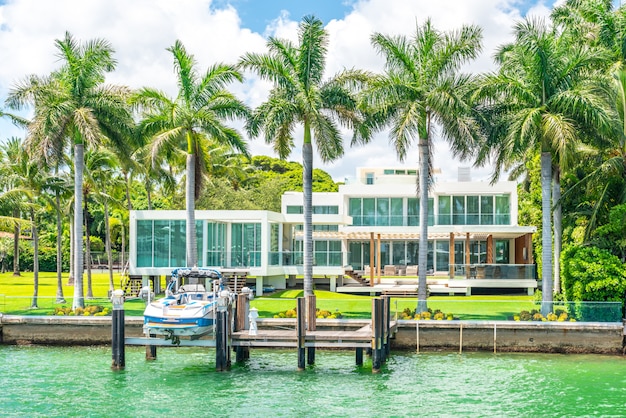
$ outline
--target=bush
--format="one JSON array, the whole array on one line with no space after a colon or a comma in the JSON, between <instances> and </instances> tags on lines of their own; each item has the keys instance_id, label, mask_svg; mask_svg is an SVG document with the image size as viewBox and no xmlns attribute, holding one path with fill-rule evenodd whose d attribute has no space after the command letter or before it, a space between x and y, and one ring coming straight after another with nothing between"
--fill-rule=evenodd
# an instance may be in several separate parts
<instances>
[{"instance_id":1,"label":"bush","mask_svg":"<svg viewBox=\"0 0 626 418\"><path fill-rule=\"evenodd\" d=\"M585 247L577 246L570 246L563 251L561 256L562 274L562 282L566 300L572 302L618 302L623 303L626 292L626 268L619 258L604 250L590 246ZM577 320L586 321L602 321L611 320L616 314L613 309L598 309L601 304L597 306L587 303L576 303L574 309L574 314Z\"/></svg>"}]
</instances>

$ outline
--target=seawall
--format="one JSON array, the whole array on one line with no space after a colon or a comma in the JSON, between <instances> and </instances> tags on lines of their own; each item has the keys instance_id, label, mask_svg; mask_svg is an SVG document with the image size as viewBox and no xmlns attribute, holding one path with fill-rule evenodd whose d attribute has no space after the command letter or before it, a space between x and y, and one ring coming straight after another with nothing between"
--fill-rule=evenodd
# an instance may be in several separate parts
<instances>
[{"instance_id":1,"label":"seawall","mask_svg":"<svg viewBox=\"0 0 626 418\"><path fill-rule=\"evenodd\" d=\"M494 344L497 352L535 352L570 353L624 354L624 341L625 327L623 323L487 321L471 321L399 320L397 332L391 341L391 349L429 351L494 351ZM87 345L111 345L111 317L28 316L0 315L0 344ZM359 327L369 324L369 320L336 320L317 320L317 328L344 329ZM125 317L125 333L127 337L142 337L143 317ZM295 319L259 319L259 328L295 328Z\"/></svg>"}]
</instances>

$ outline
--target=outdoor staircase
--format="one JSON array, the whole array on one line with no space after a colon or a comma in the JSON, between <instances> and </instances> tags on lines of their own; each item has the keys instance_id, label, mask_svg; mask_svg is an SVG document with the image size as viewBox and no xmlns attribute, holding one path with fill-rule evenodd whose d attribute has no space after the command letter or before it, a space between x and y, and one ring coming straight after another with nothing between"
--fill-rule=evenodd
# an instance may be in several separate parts
<instances>
[{"instance_id":1,"label":"outdoor staircase","mask_svg":"<svg viewBox=\"0 0 626 418\"><path fill-rule=\"evenodd\" d=\"M124 295L129 296L137 296L141 290L142 284L142 279L143 278L139 277L125 276L122 282L122 288L124 292Z\"/></svg>"},{"instance_id":2,"label":"outdoor staircase","mask_svg":"<svg viewBox=\"0 0 626 418\"><path fill-rule=\"evenodd\" d=\"M364 286L369 286L370 284L370 280L361 275L359 272L352 270L347 270L346 269L345 274L346 275L359 283Z\"/></svg>"}]
</instances>

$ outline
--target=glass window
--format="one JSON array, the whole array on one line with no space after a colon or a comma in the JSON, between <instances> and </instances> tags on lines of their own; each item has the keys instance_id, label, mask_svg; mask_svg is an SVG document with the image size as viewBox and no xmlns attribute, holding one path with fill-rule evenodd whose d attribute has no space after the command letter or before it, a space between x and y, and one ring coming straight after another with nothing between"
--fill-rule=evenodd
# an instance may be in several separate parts
<instances>
[{"instance_id":1,"label":"glass window","mask_svg":"<svg viewBox=\"0 0 626 418\"><path fill-rule=\"evenodd\" d=\"M415 198L407 198L407 226L419 226L419 218L420 212L419 199Z\"/></svg>"},{"instance_id":2,"label":"glass window","mask_svg":"<svg viewBox=\"0 0 626 418\"><path fill-rule=\"evenodd\" d=\"M389 198L377 198L376 201L377 210L376 219L376 225L383 226L389 226Z\"/></svg>"},{"instance_id":3,"label":"glass window","mask_svg":"<svg viewBox=\"0 0 626 418\"><path fill-rule=\"evenodd\" d=\"M403 226L403 198L391 198L391 206L390 225L397 226Z\"/></svg>"},{"instance_id":4,"label":"glass window","mask_svg":"<svg viewBox=\"0 0 626 418\"><path fill-rule=\"evenodd\" d=\"M451 225L451 196L439 196L438 203L438 225Z\"/></svg>"},{"instance_id":5,"label":"glass window","mask_svg":"<svg viewBox=\"0 0 626 418\"><path fill-rule=\"evenodd\" d=\"M480 196L480 215L481 225L494 225L493 218L493 196Z\"/></svg>"},{"instance_id":6,"label":"glass window","mask_svg":"<svg viewBox=\"0 0 626 418\"><path fill-rule=\"evenodd\" d=\"M407 263L405 252L405 247L406 241L395 241L392 243L393 247L392 253L393 255L392 264L397 265L406 265Z\"/></svg>"},{"instance_id":7,"label":"glass window","mask_svg":"<svg viewBox=\"0 0 626 418\"><path fill-rule=\"evenodd\" d=\"M169 259L170 257L169 250L171 229L170 226L170 221L166 220L155 220L154 223L154 267L170 267ZM183 243L183 249L185 246Z\"/></svg>"},{"instance_id":8,"label":"glass window","mask_svg":"<svg viewBox=\"0 0 626 418\"><path fill-rule=\"evenodd\" d=\"M303 206L289 206L289 204L286 208L287 214L303 214Z\"/></svg>"},{"instance_id":9,"label":"glass window","mask_svg":"<svg viewBox=\"0 0 626 418\"><path fill-rule=\"evenodd\" d=\"M366 173L366 184L369 185L373 185L374 183L374 173Z\"/></svg>"},{"instance_id":10,"label":"glass window","mask_svg":"<svg viewBox=\"0 0 626 418\"><path fill-rule=\"evenodd\" d=\"M153 232L153 220L137 220L136 226L137 226L136 244L137 250L137 256L136 263L137 267L152 267L153 243L154 239Z\"/></svg>"},{"instance_id":11,"label":"glass window","mask_svg":"<svg viewBox=\"0 0 626 418\"><path fill-rule=\"evenodd\" d=\"M452 200L453 220L454 225L465 225L465 196L453 196Z\"/></svg>"},{"instance_id":12,"label":"glass window","mask_svg":"<svg viewBox=\"0 0 626 418\"><path fill-rule=\"evenodd\" d=\"M225 224L216 222L207 222L207 266L221 266L226 265L225 258Z\"/></svg>"},{"instance_id":13,"label":"glass window","mask_svg":"<svg viewBox=\"0 0 626 418\"><path fill-rule=\"evenodd\" d=\"M312 211L313 214L338 214L338 206L313 206Z\"/></svg>"},{"instance_id":14,"label":"glass window","mask_svg":"<svg viewBox=\"0 0 626 418\"><path fill-rule=\"evenodd\" d=\"M496 220L496 225L510 225L510 199L508 194L505 195L499 195L495 196L496 206L495 204Z\"/></svg>"},{"instance_id":15,"label":"glass window","mask_svg":"<svg viewBox=\"0 0 626 418\"><path fill-rule=\"evenodd\" d=\"M509 240L495 240L495 263L502 264L509 264Z\"/></svg>"},{"instance_id":16,"label":"glass window","mask_svg":"<svg viewBox=\"0 0 626 418\"><path fill-rule=\"evenodd\" d=\"M349 214L352 218L354 226L359 226L363 225L362 221L361 200L360 198L349 198Z\"/></svg>"},{"instance_id":17,"label":"glass window","mask_svg":"<svg viewBox=\"0 0 626 418\"><path fill-rule=\"evenodd\" d=\"M419 251L419 242L417 241L409 241L406 243L406 247L407 265L418 265Z\"/></svg>"},{"instance_id":18,"label":"glass window","mask_svg":"<svg viewBox=\"0 0 626 418\"><path fill-rule=\"evenodd\" d=\"M169 267L186 267L186 220L172 220L170 223L171 230L170 239L170 260Z\"/></svg>"},{"instance_id":19,"label":"glass window","mask_svg":"<svg viewBox=\"0 0 626 418\"><path fill-rule=\"evenodd\" d=\"M392 175L394 174L394 170L392 169L385 169L384 172L385 175Z\"/></svg>"},{"instance_id":20,"label":"glass window","mask_svg":"<svg viewBox=\"0 0 626 418\"><path fill-rule=\"evenodd\" d=\"M436 243L436 271L448 271L449 267L449 241L438 240Z\"/></svg>"},{"instance_id":21,"label":"glass window","mask_svg":"<svg viewBox=\"0 0 626 418\"><path fill-rule=\"evenodd\" d=\"M362 225L375 225L375 217L376 213L375 202L376 199L372 198L363 198L362 201L363 221Z\"/></svg>"},{"instance_id":22,"label":"glass window","mask_svg":"<svg viewBox=\"0 0 626 418\"><path fill-rule=\"evenodd\" d=\"M479 196L466 196L466 225L479 225Z\"/></svg>"}]
</instances>

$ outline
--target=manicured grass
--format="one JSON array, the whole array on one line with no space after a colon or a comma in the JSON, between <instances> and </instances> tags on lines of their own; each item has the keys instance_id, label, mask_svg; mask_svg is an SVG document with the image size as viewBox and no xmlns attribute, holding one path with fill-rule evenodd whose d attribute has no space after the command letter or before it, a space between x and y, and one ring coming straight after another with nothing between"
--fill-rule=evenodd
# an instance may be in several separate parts
<instances>
[{"instance_id":1,"label":"manicured grass","mask_svg":"<svg viewBox=\"0 0 626 418\"><path fill-rule=\"evenodd\" d=\"M33 274L27 272L16 278L10 273L0 274L0 312L17 315L51 315L56 307L71 306L74 287L67 285L67 274L63 275L63 292L66 303L56 303L56 273L40 272L37 308L31 308L33 291ZM477 296L433 296L428 299L429 308L453 314L455 318L470 320L506 320L523 310L530 310L537 307L532 296L515 295ZM322 310L341 313L343 318L352 318L367 319L371 317L372 296L351 295L315 290L317 307ZM259 317L270 318L289 309L295 309L298 297L303 296L303 290L289 289L253 299L250 305L259 309ZM93 300L86 300L87 305L94 304L110 308L111 304L107 296L109 288L108 273L92 273ZM411 310L416 309L417 302L416 298L391 298L391 310L394 317L407 307ZM145 306L145 301L136 299L128 299L125 304L126 316L142 316ZM120 288L120 274L114 273L114 283L116 288ZM84 286L85 296L87 280L85 275Z\"/></svg>"},{"instance_id":2,"label":"manicured grass","mask_svg":"<svg viewBox=\"0 0 626 418\"><path fill-rule=\"evenodd\" d=\"M506 320L523 310L537 309L533 296L519 295L477 295L475 296L433 296L428 299L428 307L434 310L439 309L446 313L451 313L456 318L466 320ZM355 318L366 319L371 317L371 296L350 295L324 291L315 291L317 308L330 311L331 313L338 312L345 318ZM296 298L303 296L303 290L287 290L274 292L270 295L254 299L250 304L259 310L259 317L272 317L277 314L296 307ZM414 311L418 302L416 298L391 298L391 311L393 316L407 308Z\"/></svg>"}]
</instances>

